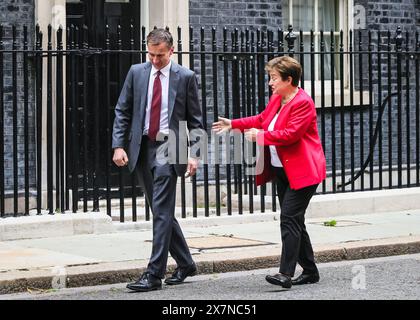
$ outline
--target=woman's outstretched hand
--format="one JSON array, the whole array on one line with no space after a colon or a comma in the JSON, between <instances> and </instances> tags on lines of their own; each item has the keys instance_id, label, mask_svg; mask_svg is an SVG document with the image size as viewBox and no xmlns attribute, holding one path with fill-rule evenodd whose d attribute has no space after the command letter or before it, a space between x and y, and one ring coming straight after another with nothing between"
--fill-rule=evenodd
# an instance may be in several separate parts
<instances>
[{"instance_id":1,"label":"woman's outstretched hand","mask_svg":"<svg viewBox=\"0 0 420 320\"><path fill-rule=\"evenodd\" d=\"M219 117L219 121L214 123L213 122L212 129L216 134L219 134L230 131L232 127L231 124L231 120L226 118Z\"/></svg>"}]
</instances>

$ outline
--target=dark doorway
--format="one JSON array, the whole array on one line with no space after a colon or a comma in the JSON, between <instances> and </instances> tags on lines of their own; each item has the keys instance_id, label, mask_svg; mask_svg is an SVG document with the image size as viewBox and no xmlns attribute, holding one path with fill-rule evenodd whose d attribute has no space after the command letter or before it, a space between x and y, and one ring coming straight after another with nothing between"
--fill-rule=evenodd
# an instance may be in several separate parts
<instances>
[{"instance_id":1,"label":"dark doorway","mask_svg":"<svg viewBox=\"0 0 420 320\"><path fill-rule=\"evenodd\" d=\"M70 123L66 125L77 131L78 156L73 155L67 159L69 168L72 161L77 161L77 181L79 199L95 197L95 188L100 198L104 198L108 181L113 191L113 195L117 196L121 185L119 169L110 163L110 180L106 181L108 167L107 160L112 158L108 130L112 130L112 125L114 117L114 108L127 73L131 65L138 62L139 55L134 58L126 58L119 55L108 55L111 60L107 62L105 55L92 55L87 58L79 57L72 70L67 65L67 74L68 92L75 90L77 98L77 124ZM80 1L68 1L66 5L67 15L67 26L75 25L82 31L85 25L88 31L88 43L90 48L106 49L105 32L107 24L109 27L110 50L118 49L118 25L122 26L120 35L123 50L129 50L133 39L135 50L140 49L140 1L134 0L107 1L103 0L82 0ZM127 171L123 169L124 191L125 196L130 196L132 192L133 180ZM83 46L83 34L81 31L79 40L79 49ZM69 174L69 185L73 185L73 174ZM94 155L100 149L100 162ZM99 114L95 109L95 103L99 104ZM108 105L106 97L109 92L110 102ZM95 96L94 92L101 92ZM95 137L99 136L99 142ZM134 28L132 33L131 24Z\"/></svg>"},{"instance_id":2,"label":"dark doorway","mask_svg":"<svg viewBox=\"0 0 420 320\"><path fill-rule=\"evenodd\" d=\"M89 43L97 47L104 47L104 40L105 28L106 22L110 27L110 33L111 39L116 39L117 25L121 24L123 30L129 30L130 24L133 24L135 30L134 37L136 47L139 47L140 39L140 1L136 0L117 1L103 0L82 0L78 1L68 1L66 5L67 21L68 26L72 24L80 27L84 24L89 28ZM130 32L122 32L123 43L129 43Z\"/></svg>"}]
</instances>

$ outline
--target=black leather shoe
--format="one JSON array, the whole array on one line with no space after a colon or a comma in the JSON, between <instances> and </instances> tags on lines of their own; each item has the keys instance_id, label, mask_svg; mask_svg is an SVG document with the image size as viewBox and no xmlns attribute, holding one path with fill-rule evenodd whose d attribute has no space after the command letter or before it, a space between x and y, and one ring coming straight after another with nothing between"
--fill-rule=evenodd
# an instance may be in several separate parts
<instances>
[{"instance_id":1,"label":"black leather shoe","mask_svg":"<svg viewBox=\"0 0 420 320\"><path fill-rule=\"evenodd\" d=\"M273 276L269 275L266 276L266 281L272 284L281 286L284 288L291 288L292 286L292 284L291 277L280 273Z\"/></svg>"},{"instance_id":2,"label":"black leather shoe","mask_svg":"<svg viewBox=\"0 0 420 320\"><path fill-rule=\"evenodd\" d=\"M306 274L302 273L301 275L296 278L292 280L292 284L295 285L300 285L316 283L320 281L319 273L314 273Z\"/></svg>"},{"instance_id":3,"label":"black leather shoe","mask_svg":"<svg viewBox=\"0 0 420 320\"><path fill-rule=\"evenodd\" d=\"M183 283L186 277L191 276L193 276L197 274L197 269L195 264L193 264L188 267L184 268L177 268L171 277L167 278L165 281L166 284L171 285L175 285Z\"/></svg>"},{"instance_id":4,"label":"black leather shoe","mask_svg":"<svg viewBox=\"0 0 420 320\"><path fill-rule=\"evenodd\" d=\"M147 272L145 272L140 278L137 282L133 283L127 284L127 288L134 291L139 292L144 292L156 290L160 290L162 287L162 283L160 278L158 278Z\"/></svg>"}]
</instances>

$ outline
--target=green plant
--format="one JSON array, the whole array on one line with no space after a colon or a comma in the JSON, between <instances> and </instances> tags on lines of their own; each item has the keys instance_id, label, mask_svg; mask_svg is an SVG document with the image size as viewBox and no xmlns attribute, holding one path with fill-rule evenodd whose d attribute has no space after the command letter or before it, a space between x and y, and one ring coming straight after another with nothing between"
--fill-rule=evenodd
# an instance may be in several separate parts
<instances>
[{"instance_id":1,"label":"green plant","mask_svg":"<svg viewBox=\"0 0 420 320\"><path fill-rule=\"evenodd\" d=\"M329 220L331 221L326 221L324 222L324 226L333 227L335 227L337 225L337 221L335 220Z\"/></svg>"}]
</instances>

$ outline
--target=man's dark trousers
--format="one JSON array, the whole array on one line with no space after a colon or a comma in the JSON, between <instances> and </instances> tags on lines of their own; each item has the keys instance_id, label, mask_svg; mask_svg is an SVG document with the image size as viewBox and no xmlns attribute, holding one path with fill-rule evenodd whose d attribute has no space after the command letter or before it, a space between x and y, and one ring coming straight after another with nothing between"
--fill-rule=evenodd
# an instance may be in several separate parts
<instances>
[{"instance_id":1,"label":"man's dark trousers","mask_svg":"<svg viewBox=\"0 0 420 320\"><path fill-rule=\"evenodd\" d=\"M184 268L194 263L190 253L189 249L178 222L175 217L175 209L177 177L173 165L168 163L164 163L156 154L162 154L162 149L166 149L162 142L151 141L147 136L143 136L139 159L136 167L136 171L140 184L144 191L145 195L153 214L153 245L151 257L146 271L159 278L165 278L167 261L169 252L176 262L178 267Z\"/></svg>"},{"instance_id":2,"label":"man's dark trousers","mask_svg":"<svg viewBox=\"0 0 420 320\"><path fill-rule=\"evenodd\" d=\"M313 250L310 239L305 226L305 212L309 204L310 200L316 191L318 185L309 186L298 190L291 189L287 177L283 168L271 168L276 174L276 184L281 210L280 220L282 241L282 250L280 268L280 273L286 274L293 277L295 272L296 263L299 263L305 273L317 273L318 271L315 262Z\"/></svg>"}]
</instances>

